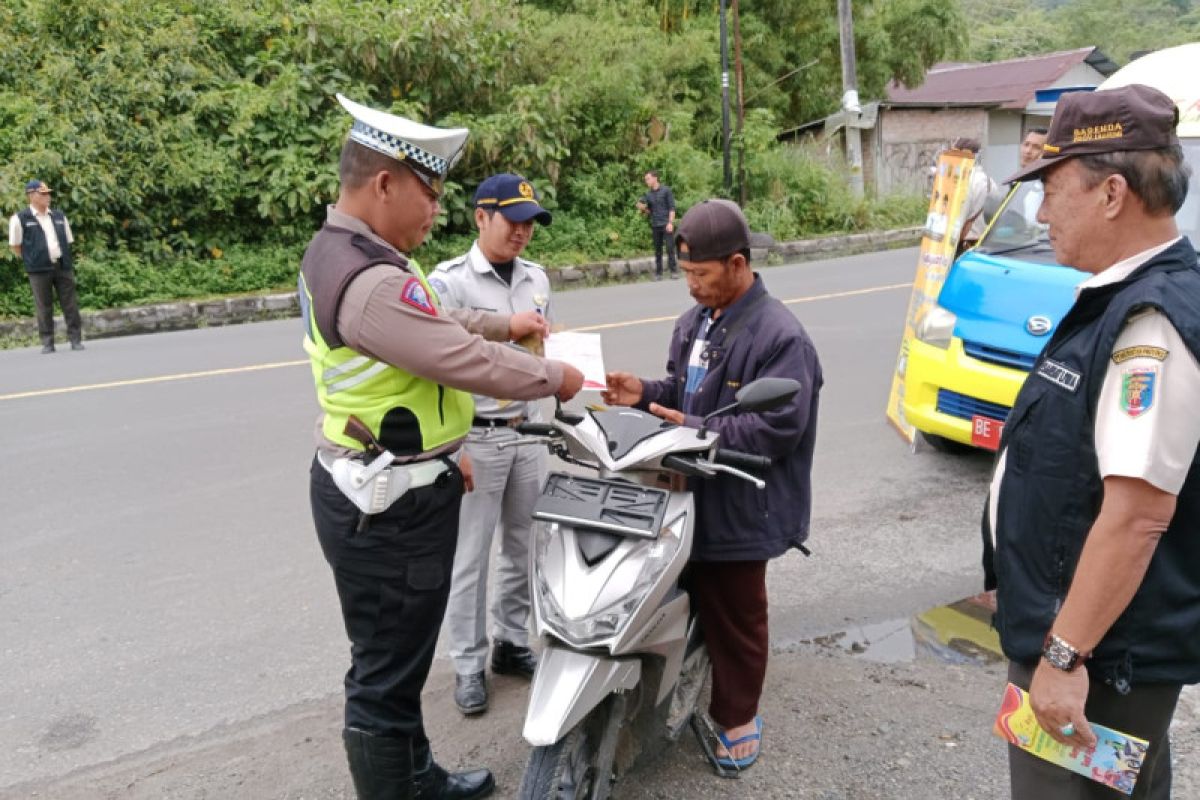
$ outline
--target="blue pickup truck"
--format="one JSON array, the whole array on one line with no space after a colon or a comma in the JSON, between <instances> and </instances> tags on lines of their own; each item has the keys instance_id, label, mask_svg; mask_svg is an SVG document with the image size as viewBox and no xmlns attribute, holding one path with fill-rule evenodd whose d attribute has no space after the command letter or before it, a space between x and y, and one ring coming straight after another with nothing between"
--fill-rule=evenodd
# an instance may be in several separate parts
<instances>
[{"instance_id":1,"label":"blue pickup truck","mask_svg":"<svg viewBox=\"0 0 1200 800\"><path fill-rule=\"evenodd\" d=\"M1025 378L1053 330L1074 301L1074 287L1088 275L1056 262L1050 243L1037 225L1029 225L1010 202L977 246L960 257L951 268L934 308L917 324L915 337L910 343L905 377L904 416L934 448L950 452L964 452L974 448L997 449L1006 417ZM1181 232L1195 244L1200 242L1200 83L1193 80L1200 71L1200 43L1153 53L1114 74L1100 89L1136 82L1152 84L1172 95L1180 105L1181 119L1178 131L1192 175L1187 202L1176 217ZM1181 73L1193 77L1176 91L1155 81L1155 74L1163 74L1166 85ZM1170 54L1177 61L1181 50L1192 68L1159 67Z\"/></svg>"}]
</instances>

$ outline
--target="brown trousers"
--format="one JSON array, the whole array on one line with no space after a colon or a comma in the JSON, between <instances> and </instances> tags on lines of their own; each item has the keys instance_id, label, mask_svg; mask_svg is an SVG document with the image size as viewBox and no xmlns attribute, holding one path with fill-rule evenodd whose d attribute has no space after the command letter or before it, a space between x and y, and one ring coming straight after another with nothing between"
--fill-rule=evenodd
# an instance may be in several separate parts
<instances>
[{"instance_id":1,"label":"brown trousers","mask_svg":"<svg viewBox=\"0 0 1200 800\"><path fill-rule=\"evenodd\" d=\"M743 562L691 562L689 584L692 601L696 605L707 648L712 664L712 691L709 712L711 719L723 728L730 728L750 722L756 715L765 677L769 648L766 578L766 561Z\"/></svg>"},{"instance_id":2,"label":"brown trousers","mask_svg":"<svg viewBox=\"0 0 1200 800\"><path fill-rule=\"evenodd\" d=\"M54 313L54 296L56 292L66 322L68 339L73 343L80 343L82 323L76 295L76 288L74 271L63 269L60 263L54 263L52 271L27 273L30 283L36 310L36 318L40 338L43 345L53 345L55 328Z\"/></svg>"}]
</instances>

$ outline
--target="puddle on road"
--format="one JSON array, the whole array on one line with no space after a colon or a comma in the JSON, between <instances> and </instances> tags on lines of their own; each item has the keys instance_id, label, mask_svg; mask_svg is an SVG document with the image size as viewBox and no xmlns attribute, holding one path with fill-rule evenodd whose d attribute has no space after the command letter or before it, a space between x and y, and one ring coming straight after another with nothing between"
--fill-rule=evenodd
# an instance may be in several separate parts
<instances>
[{"instance_id":1,"label":"puddle on road","mask_svg":"<svg viewBox=\"0 0 1200 800\"><path fill-rule=\"evenodd\" d=\"M980 594L922 612L912 617L853 627L831 634L800 640L799 646L842 650L869 661L884 663L911 662L924 655L946 663L987 665L1004 661L997 632L990 626L994 600L987 594Z\"/></svg>"}]
</instances>

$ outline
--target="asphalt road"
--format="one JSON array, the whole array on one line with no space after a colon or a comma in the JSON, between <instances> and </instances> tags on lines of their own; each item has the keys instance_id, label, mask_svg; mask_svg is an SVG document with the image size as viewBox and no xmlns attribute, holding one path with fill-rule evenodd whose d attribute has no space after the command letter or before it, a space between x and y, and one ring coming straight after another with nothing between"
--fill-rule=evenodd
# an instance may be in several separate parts
<instances>
[{"instance_id":1,"label":"asphalt road","mask_svg":"<svg viewBox=\"0 0 1200 800\"><path fill-rule=\"evenodd\" d=\"M335 797L348 790L337 747L337 696L348 657L333 587L312 531L306 491L316 405L297 320L88 342L87 352L42 356L35 348L0 352L0 479L4 516L0 526L0 796L88 796L87 778L144 753L176 752L219 735L250 737L280 721L321 732L291 741L296 769L278 768L272 793L206 790L194 775L190 797ZM978 520L990 459L986 454L959 458L912 450L886 423L883 412L917 254L909 249L765 269L770 292L789 303L817 344L827 376L820 414L811 559L795 553L772 564L770 580L773 646L782 653L817 635L895 620L978 591ZM607 367L660 375L673 318L691 303L681 281L663 281L566 292L556 296L558 319L570 328L602 330ZM433 735L465 736L447 698L449 667L438 660L427 714ZM509 779L519 774L525 751L519 739L493 751ZM512 686L486 718L520 720L521 693ZM136 793L137 767L102 796L169 796ZM494 730L470 746L445 745L465 759L482 750ZM300 761L328 761L318 777Z\"/></svg>"}]
</instances>

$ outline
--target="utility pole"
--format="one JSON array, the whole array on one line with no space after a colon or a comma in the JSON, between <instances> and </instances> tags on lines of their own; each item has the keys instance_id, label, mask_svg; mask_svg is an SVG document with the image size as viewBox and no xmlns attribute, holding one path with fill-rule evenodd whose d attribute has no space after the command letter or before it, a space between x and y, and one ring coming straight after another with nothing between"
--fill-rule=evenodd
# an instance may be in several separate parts
<instances>
[{"instance_id":1,"label":"utility pole","mask_svg":"<svg viewBox=\"0 0 1200 800\"><path fill-rule=\"evenodd\" d=\"M719 8L720 28L720 50L721 72L722 106L722 140L724 189L726 196L732 195L732 180L730 144L729 72L728 59L727 22L727 0L720 0Z\"/></svg>"},{"instance_id":2,"label":"utility pole","mask_svg":"<svg viewBox=\"0 0 1200 800\"><path fill-rule=\"evenodd\" d=\"M738 150L737 178L739 198L739 205L745 207L747 200L747 191L745 177L745 150L744 129L745 113L744 90L744 72L742 56L742 41L740 29L740 21L739 0L732 0L732 8L734 31L734 69L736 80L737 106L737 138L739 143Z\"/></svg>"},{"instance_id":3,"label":"utility pole","mask_svg":"<svg viewBox=\"0 0 1200 800\"><path fill-rule=\"evenodd\" d=\"M845 137L850 189L854 197L862 197L864 193L863 170L860 129L852 124L852 116L862 113L858 98L851 0L838 0L838 9L843 87L842 113L846 123L843 129Z\"/></svg>"}]
</instances>

